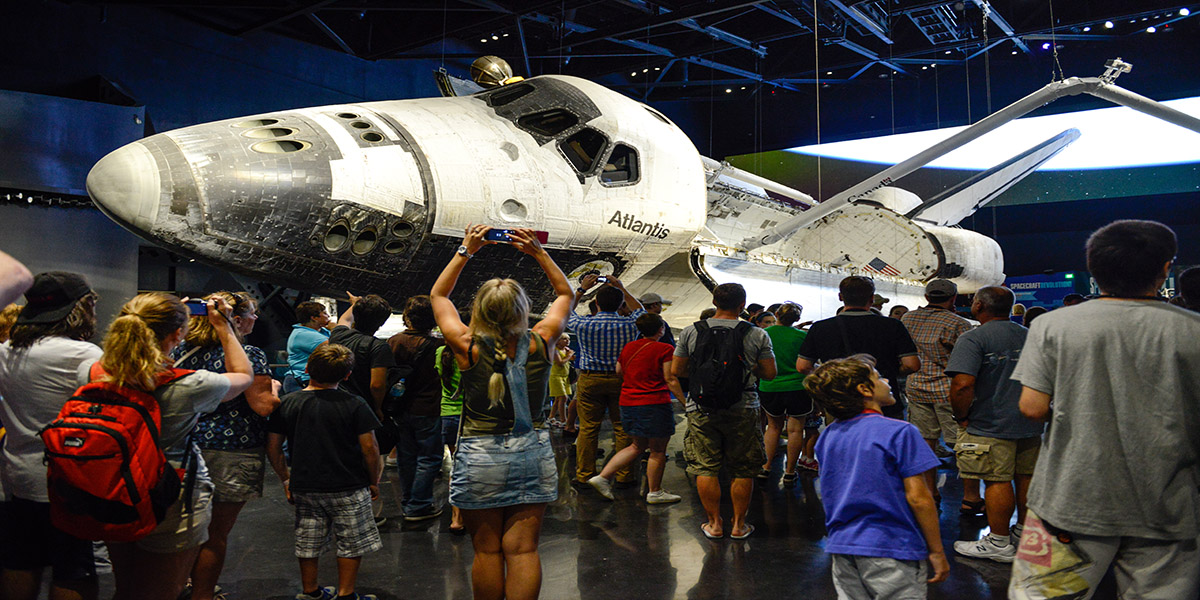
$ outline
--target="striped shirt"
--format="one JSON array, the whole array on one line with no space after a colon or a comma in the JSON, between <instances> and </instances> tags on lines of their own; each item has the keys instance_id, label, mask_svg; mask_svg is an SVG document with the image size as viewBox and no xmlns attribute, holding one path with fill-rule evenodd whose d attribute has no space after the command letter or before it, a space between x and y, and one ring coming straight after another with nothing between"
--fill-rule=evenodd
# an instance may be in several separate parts
<instances>
[{"instance_id":1,"label":"striped shirt","mask_svg":"<svg viewBox=\"0 0 1200 600\"><path fill-rule=\"evenodd\" d=\"M927 306L905 313L901 319L918 349L921 366L920 371L909 375L905 387L906 394L911 401L925 403L945 403L949 401L951 378L944 372L951 353L960 335L971 329L970 323L950 310L938 307Z\"/></svg>"},{"instance_id":2,"label":"striped shirt","mask_svg":"<svg viewBox=\"0 0 1200 600\"><path fill-rule=\"evenodd\" d=\"M578 365L581 370L594 370L611 371L615 370L623 346L641 336L635 324L637 318L647 311L640 308L628 316L622 316L615 312L601 312L593 316L573 314L568 318L568 326L577 336L580 349L580 356Z\"/></svg>"}]
</instances>

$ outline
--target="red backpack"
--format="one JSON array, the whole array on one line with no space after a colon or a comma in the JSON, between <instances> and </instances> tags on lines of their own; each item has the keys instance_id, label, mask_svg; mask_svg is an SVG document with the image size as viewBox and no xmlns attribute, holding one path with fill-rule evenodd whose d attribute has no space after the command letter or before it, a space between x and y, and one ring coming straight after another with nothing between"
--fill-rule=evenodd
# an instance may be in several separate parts
<instances>
[{"instance_id":1,"label":"red backpack","mask_svg":"<svg viewBox=\"0 0 1200 600\"><path fill-rule=\"evenodd\" d=\"M97 380L107 375L97 362L89 371L90 383L80 387L62 408L57 418L40 432L45 445L52 524L80 539L121 542L135 541L150 533L164 518L167 508L180 498L182 475L169 464L163 452L160 438L161 422L159 403L150 393ZM194 371L171 368L158 376L157 386L169 384Z\"/></svg>"}]
</instances>

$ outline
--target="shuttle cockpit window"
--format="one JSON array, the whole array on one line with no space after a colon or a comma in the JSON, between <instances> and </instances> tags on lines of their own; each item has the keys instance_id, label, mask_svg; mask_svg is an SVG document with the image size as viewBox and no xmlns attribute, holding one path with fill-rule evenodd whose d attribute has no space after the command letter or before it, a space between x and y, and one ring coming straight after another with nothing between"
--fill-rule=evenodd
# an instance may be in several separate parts
<instances>
[{"instance_id":1,"label":"shuttle cockpit window","mask_svg":"<svg viewBox=\"0 0 1200 600\"><path fill-rule=\"evenodd\" d=\"M519 128L548 137L553 137L578 124L579 120L577 116L571 112L560 108L555 108L519 117L517 124Z\"/></svg>"},{"instance_id":2,"label":"shuttle cockpit window","mask_svg":"<svg viewBox=\"0 0 1200 600\"><path fill-rule=\"evenodd\" d=\"M491 92L486 98L488 105L493 107L505 105L518 99L534 91L534 87L530 84L526 83L520 83L518 84L504 86L497 90Z\"/></svg>"},{"instance_id":3,"label":"shuttle cockpit window","mask_svg":"<svg viewBox=\"0 0 1200 600\"><path fill-rule=\"evenodd\" d=\"M614 147L600 172L599 177L602 184L609 185L631 184L636 182L639 177L638 153L635 149L623 143L618 143Z\"/></svg>"},{"instance_id":4,"label":"shuttle cockpit window","mask_svg":"<svg viewBox=\"0 0 1200 600\"><path fill-rule=\"evenodd\" d=\"M583 174L590 173L594 168L604 149L607 140L601 133L594 129L585 127L558 143L559 149L576 170Z\"/></svg>"}]
</instances>

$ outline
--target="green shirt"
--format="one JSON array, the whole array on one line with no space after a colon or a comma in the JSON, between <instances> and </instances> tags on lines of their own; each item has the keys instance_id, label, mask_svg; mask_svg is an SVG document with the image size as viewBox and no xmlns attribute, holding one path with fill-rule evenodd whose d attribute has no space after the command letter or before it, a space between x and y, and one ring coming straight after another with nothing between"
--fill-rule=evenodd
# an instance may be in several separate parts
<instances>
[{"instance_id":1,"label":"green shirt","mask_svg":"<svg viewBox=\"0 0 1200 600\"><path fill-rule=\"evenodd\" d=\"M776 325L764 329L771 340L776 358L777 375L773 380L759 382L760 391L773 392L795 391L803 389L803 381L805 376L795 370L799 349L807 334L804 330L782 325Z\"/></svg>"},{"instance_id":2,"label":"green shirt","mask_svg":"<svg viewBox=\"0 0 1200 600\"><path fill-rule=\"evenodd\" d=\"M450 351L444 345L438 347L435 352L435 367L441 383L441 416L459 416L462 412L462 399L458 392L461 376L461 372L458 368L451 352L448 359L444 359L443 354ZM452 371L448 385L443 375L443 359Z\"/></svg>"}]
</instances>

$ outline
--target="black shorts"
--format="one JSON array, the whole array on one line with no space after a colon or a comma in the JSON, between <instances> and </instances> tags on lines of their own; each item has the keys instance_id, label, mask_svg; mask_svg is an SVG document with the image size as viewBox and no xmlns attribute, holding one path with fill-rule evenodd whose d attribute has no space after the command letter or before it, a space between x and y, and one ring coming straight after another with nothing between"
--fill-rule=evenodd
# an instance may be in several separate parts
<instances>
[{"instance_id":1,"label":"black shorts","mask_svg":"<svg viewBox=\"0 0 1200 600\"><path fill-rule=\"evenodd\" d=\"M799 418L809 414L813 411L813 402L807 391L803 390L772 392L759 390L758 394L761 406L766 413L773 417L780 417L785 416Z\"/></svg>"},{"instance_id":2,"label":"black shorts","mask_svg":"<svg viewBox=\"0 0 1200 600\"><path fill-rule=\"evenodd\" d=\"M0 563L7 569L30 571L38 571L48 566L52 567L52 580L57 581L75 581L96 577L92 541L79 539L61 531L53 526L50 519L50 504L14 498L0 504Z\"/></svg>"}]
</instances>

